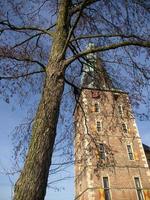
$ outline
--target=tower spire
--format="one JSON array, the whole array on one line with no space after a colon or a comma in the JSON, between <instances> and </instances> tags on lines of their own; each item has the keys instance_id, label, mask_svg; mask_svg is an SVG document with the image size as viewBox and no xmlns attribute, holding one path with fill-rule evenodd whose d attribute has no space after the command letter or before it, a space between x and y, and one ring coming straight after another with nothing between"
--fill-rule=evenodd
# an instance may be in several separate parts
<instances>
[{"instance_id":1,"label":"tower spire","mask_svg":"<svg viewBox=\"0 0 150 200\"><path fill-rule=\"evenodd\" d=\"M107 72L102 61L97 55L96 53L91 53L87 55L87 62L88 63L84 64L81 85L82 83L82 88L86 88L105 89L112 89L114 88L110 77ZM87 48L87 49L91 49L95 46L93 45L95 44L91 43L90 42Z\"/></svg>"}]
</instances>

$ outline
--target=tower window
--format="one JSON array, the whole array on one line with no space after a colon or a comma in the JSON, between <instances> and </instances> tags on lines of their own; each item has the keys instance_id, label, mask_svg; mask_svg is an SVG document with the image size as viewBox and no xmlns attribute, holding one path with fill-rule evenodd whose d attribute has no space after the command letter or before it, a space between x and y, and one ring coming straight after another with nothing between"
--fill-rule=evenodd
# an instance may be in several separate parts
<instances>
[{"instance_id":1,"label":"tower window","mask_svg":"<svg viewBox=\"0 0 150 200\"><path fill-rule=\"evenodd\" d=\"M128 133L127 125L124 123L122 123L122 128L124 133Z\"/></svg>"},{"instance_id":2,"label":"tower window","mask_svg":"<svg viewBox=\"0 0 150 200\"><path fill-rule=\"evenodd\" d=\"M138 200L144 200L142 189L139 177L134 177L135 184L138 198Z\"/></svg>"},{"instance_id":3,"label":"tower window","mask_svg":"<svg viewBox=\"0 0 150 200\"><path fill-rule=\"evenodd\" d=\"M110 191L109 184L108 177L103 177L103 184L104 188L105 200L111 200Z\"/></svg>"},{"instance_id":4,"label":"tower window","mask_svg":"<svg viewBox=\"0 0 150 200\"><path fill-rule=\"evenodd\" d=\"M99 133L102 129L102 125L101 121L97 121L97 130Z\"/></svg>"},{"instance_id":5,"label":"tower window","mask_svg":"<svg viewBox=\"0 0 150 200\"><path fill-rule=\"evenodd\" d=\"M119 97L119 94L115 94L113 95L115 100L116 101L117 101Z\"/></svg>"},{"instance_id":6,"label":"tower window","mask_svg":"<svg viewBox=\"0 0 150 200\"><path fill-rule=\"evenodd\" d=\"M105 160L106 156L105 151L105 147L103 143L101 143L99 144L99 148L100 158L104 160Z\"/></svg>"},{"instance_id":7,"label":"tower window","mask_svg":"<svg viewBox=\"0 0 150 200\"><path fill-rule=\"evenodd\" d=\"M94 108L95 106L95 112L99 112L99 103L95 103Z\"/></svg>"},{"instance_id":8,"label":"tower window","mask_svg":"<svg viewBox=\"0 0 150 200\"><path fill-rule=\"evenodd\" d=\"M121 117L123 114L123 106L121 105L118 106L118 111Z\"/></svg>"},{"instance_id":9,"label":"tower window","mask_svg":"<svg viewBox=\"0 0 150 200\"><path fill-rule=\"evenodd\" d=\"M127 145L128 155L130 160L134 160L133 151L131 145Z\"/></svg>"}]
</instances>

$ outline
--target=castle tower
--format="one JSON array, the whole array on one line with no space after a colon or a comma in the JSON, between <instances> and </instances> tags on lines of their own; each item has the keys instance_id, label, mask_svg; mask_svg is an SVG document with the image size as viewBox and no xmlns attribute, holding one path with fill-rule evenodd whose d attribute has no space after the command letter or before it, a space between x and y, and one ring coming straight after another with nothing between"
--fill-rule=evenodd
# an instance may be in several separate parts
<instances>
[{"instance_id":1,"label":"castle tower","mask_svg":"<svg viewBox=\"0 0 150 200\"><path fill-rule=\"evenodd\" d=\"M84 67L82 81L82 87L79 99L75 111L75 159L75 200L150 200L150 172L145 155L142 144L131 108L128 96L128 94L115 88L114 87L111 80L106 71L101 60L89 55L89 63Z\"/></svg>"}]
</instances>

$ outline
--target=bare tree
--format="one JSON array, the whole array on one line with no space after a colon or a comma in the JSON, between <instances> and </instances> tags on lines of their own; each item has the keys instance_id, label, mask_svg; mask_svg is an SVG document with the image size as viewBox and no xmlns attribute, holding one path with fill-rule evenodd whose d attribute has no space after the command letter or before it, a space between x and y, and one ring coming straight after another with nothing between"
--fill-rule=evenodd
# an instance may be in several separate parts
<instances>
[{"instance_id":1,"label":"bare tree","mask_svg":"<svg viewBox=\"0 0 150 200\"><path fill-rule=\"evenodd\" d=\"M40 102L32 126L32 134L28 151L24 166L19 178L15 186L14 200L42 200L45 196L49 171L51 165L57 126L62 96L64 91L64 86L65 82L73 87L75 92L78 87L76 83L83 65L86 61L86 54L92 53L101 52L101 59L105 62L114 82L129 91L132 91L131 95L136 105L142 100L143 90L149 86L150 71L147 66L148 60L148 48L150 47L149 34L149 8L148 1L124 0L117 1L95 0L47 0L29 1L22 0L18 2L7 0L4 4L1 3L0 14L1 19L0 24L1 39L0 54L1 61L0 78L1 83L0 87L0 91L4 99L9 102L10 97L17 95L21 95L23 102L25 97L37 94L41 95ZM96 46L89 49L84 48L90 42L94 42Z\"/></svg>"}]
</instances>

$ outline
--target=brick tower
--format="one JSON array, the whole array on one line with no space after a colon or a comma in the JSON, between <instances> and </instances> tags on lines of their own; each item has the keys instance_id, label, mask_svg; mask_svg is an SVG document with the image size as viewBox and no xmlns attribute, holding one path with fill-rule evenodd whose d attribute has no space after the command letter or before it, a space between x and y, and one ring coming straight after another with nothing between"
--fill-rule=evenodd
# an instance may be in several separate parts
<instances>
[{"instance_id":1,"label":"brick tower","mask_svg":"<svg viewBox=\"0 0 150 200\"><path fill-rule=\"evenodd\" d=\"M145 155L142 144L131 108L129 101L128 94L115 88L100 59L94 57L96 56L88 55L89 63L84 68L82 79L82 88L74 114L75 120L75 191L75 200L150 200L150 172Z\"/></svg>"}]
</instances>

